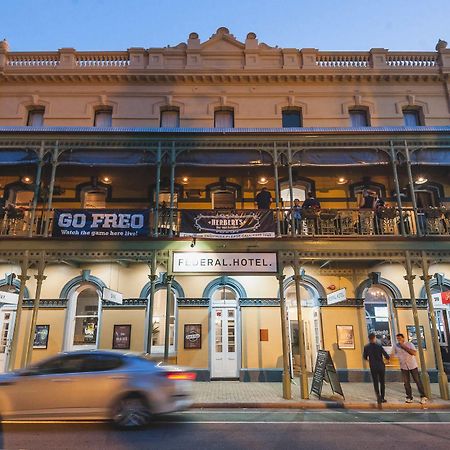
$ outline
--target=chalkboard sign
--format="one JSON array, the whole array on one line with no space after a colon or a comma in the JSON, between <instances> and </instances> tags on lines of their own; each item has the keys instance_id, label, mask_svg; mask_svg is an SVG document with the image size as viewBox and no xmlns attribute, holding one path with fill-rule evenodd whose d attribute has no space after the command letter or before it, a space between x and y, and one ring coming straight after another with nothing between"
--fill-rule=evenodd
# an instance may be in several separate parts
<instances>
[{"instance_id":1,"label":"chalkboard sign","mask_svg":"<svg viewBox=\"0 0 450 450\"><path fill-rule=\"evenodd\" d=\"M320 350L318 352L312 381L311 392L317 395L320 399L324 380L329 383L334 393L337 393L344 397L343 391L331 356L329 352L330 351Z\"/></svg>"}]
</instances>

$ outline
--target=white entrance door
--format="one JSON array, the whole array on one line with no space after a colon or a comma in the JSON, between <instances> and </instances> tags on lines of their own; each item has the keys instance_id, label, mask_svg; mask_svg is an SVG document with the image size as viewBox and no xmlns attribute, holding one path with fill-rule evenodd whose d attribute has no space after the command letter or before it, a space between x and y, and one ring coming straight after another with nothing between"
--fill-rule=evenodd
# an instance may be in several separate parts
<instances>
[{"instance_id":1,"label":"white entrance door","mask_svg":"<svg viewBox=\"0 0 450 450\"><path fill-rule=\"evenodd\" d=\"M7 370L11 347L13 337L14 327L14 322L15 318L16 310L10 309L2 309L0 312L0 372L4 372Z\"/></svg>"},{"instance_id":2,"label":"white entrance door","mask_svg":"<svg viewBox=\"0 0 450 450\"><path fill-rule=\"evenodd\" d=\"M212 365L211 378L238 378L238 364L236 338L236 321L237 309L230 307L215 307L212 311L213 315L212 344Z\"/></svg>"}]
</instances>

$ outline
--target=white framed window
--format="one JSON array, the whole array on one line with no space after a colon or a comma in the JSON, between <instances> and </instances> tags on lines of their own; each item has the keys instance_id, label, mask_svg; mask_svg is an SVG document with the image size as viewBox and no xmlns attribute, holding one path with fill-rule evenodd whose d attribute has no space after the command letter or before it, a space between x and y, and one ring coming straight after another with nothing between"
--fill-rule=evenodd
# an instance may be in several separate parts
<instances>
[{"instance_id":1,"label":"white framed window","mask_svg":"<svg viewBox=\"0 0 450 450\"><path fill-rule=\"evenodd\" d=\"M368 111L365 109L351 109L349 111L351 126L352 127L356 128L357 127L370 127Z\"/></svg>"},{"instance_id":2,"label":"white framed window","mask_svg":"<svg viewBox=\"0 0 450 450\"><path fill-rule=\"evenodd\" d=\"M167 292L167 288L161 288L154 293L153 308L152 339L151 354L164 354L166 321L166 312ZM169 325L169 353L175 353L175 338L176 340L175 331L176 324L175 309L176 299L173 291L171 291L170 298Z\"/></svg>"},{"instance_id":3,"label":"white framed window","mask_svg":"<svg viewBox=\"0 0 450 450\"><path fill-rule=\"evenodd\" d=\"M234 128L234 111L231 109L219 109L221 110L216 110L214 114L214 127L217 128Z\"/></svg>"},{"instance_id":4,"label":"white framed window","mask_svg":"<svg viewBox=\"0 0 450 450\"><path fill-rule=\"evenodd\" d=\"M43 127L44 123L44 117L45 109L43 108L33 108L28 111L27 124L27 126L34 127Z\"/></svg>"},{"instance_id":5,"label":"white framed window","mask_svg":"<svg viewBox=\"0 0 450 450\"><path fill-rule=\"evenodd\" d=\"M168 109L165 109L161 110L160 117L160 127L163 128L179 128L180 124L180 113L178 108L172 108Z\"/></svg>"},{"instance_id":6,"label":"white framed window","mask_svg":"<svg viewBox=\"0 0 450 450\"><path fill-rule=\"evenodd\" d=\"M95 112L94 123L94 127L107 128L113 127L112 126L112 110L110 109L100 109Z\"/></svg>"}]
</instances>

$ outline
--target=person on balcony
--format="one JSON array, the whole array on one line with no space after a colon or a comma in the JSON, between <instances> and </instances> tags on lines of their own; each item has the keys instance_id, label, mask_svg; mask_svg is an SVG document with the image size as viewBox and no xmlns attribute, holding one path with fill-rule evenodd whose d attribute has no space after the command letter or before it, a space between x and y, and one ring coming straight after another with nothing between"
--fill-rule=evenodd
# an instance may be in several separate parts
<instances>
[{"instance_id":1,"label":"person on balcony","mask_svg":"<svg viewBox=\"0 0 450 450\"><path fill-rule=\"evenodd\" d=\"M375 193L366 189L364 189L362 193L362 195L361 200L359 205L360 209L367 210L373 210L375 209L376 199Z\"/></svg>"},{"instance_id":2,"label":"person on balcony","mask_svg":"<svg viewBox=\"0 0 450 450\"><path fill-rule=\"evenodd\" d=\"M269 210L272 202L272 198L270 193L266 187L263 187L260 192L256 195L255 199L255 203L256 203L258 209Z\"/></svg>"},{"instance_id":3,"label":"person on balcony","mask_svg":"<svg viewBox=\"0 0 450 450\"><path fill-rule=\"evenodd\" d=\"M315 198L313 193L311 191L307 193L307 197L303 203L302 208L302 214L306 220L306 226L308 234L318 234L318 214L321 208L320 202Z\"/></svg>"},{"instance_id":4,"label":"person on balcony","mask_svg":"<svg viewBox=\"0 0 450 450\"><path fill-rule=\"evenodd\" d=\"M313 193L311 191L307 193L307 197L303 203L302 208L305 209L311 208L317 212L321 209L321 205L319 201L315 198Z\"/></svg>"},{"instance_id":5,"label":"person on balcony","mask_svg":"<svg viewBox=\"0 0 450 450\"><path fill-rule=\"evenodd\" d=\"M300 200L297 198L298 199L294 199L294 204L291 209L287 214L286 219L289 225L290 224L291 224L293 219L294 229L296 234L300 234L301 232L302 207L300 204Z\"/></svg>"}]
</instances>

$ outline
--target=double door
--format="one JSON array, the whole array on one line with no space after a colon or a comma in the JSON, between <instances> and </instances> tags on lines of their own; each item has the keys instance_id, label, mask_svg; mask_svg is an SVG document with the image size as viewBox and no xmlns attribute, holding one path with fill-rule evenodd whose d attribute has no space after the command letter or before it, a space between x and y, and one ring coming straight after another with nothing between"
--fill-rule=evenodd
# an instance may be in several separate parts
<instances>
[{"instance_id":1,"label":"double door","mask_svg":"<svg viewBox=\"0 0 450 450\"><path fill-rule=\"evenodd\" d=\"M236 378L239 376L237 338L237 307L216 307L212 309L213 320L212 327L212 351L211 378Z\"/></svg>"}]
</instances>

